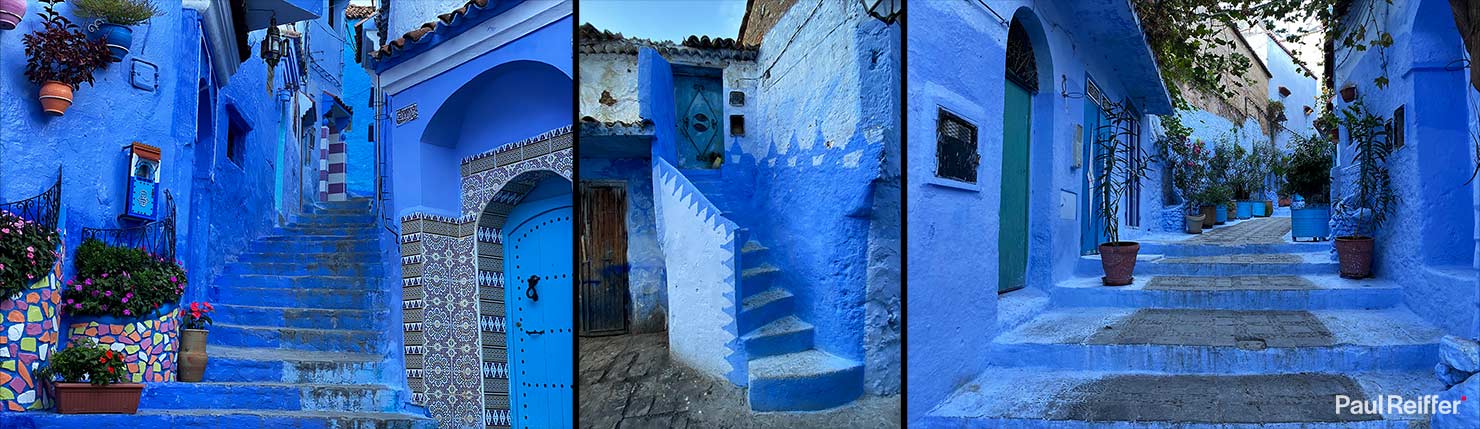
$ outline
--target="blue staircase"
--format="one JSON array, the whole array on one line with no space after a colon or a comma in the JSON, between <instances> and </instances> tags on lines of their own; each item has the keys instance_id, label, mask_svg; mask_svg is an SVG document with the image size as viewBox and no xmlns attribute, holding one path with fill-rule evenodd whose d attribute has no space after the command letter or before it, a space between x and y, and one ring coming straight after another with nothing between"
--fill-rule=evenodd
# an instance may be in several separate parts
<instances>
[{"instance_id":1,"label":"blue staircase","mask_svg":"<svg viewBox=\"0 0 1480 429\"><path fill-rule=\"evenodd\" d=\"M365 199L343 202L319 203L295 222L253 242L212 281L210 293L217 310L208 343L209 363L201 383L150 383L145 388L138 415L60 415L36 412L26 419L0 425L5 427L174 428L266 428L419 429L436 427L436 421L404 411L410 395L405 390L383 384L382 373L401 370L382 363L386 345L375 323L388 315L376 281L384 274L379 258L378 227Z\"/></svg>"},{"instance_id":2,"label":"blue staircase","mask_svg":"<svg viewBox=\"0 0 1480 429\"><path fill-rule=\"evenodd\" d=\"M739 286L741 303L737 324L748 360L748 398L752 411L803 411L820 410L844 405L860 397L863 392L863 367L861 363L817 349L814 342L815 334L814 327L796 315L795 298L781 279L782 271L761 242L752 239L744 243L741 250L742 273ZM683 173L728 218L739 223L736 214L746 210L747 195L727 184L718 171L702 171L688 170Z\"/></svg>"}]
</instances>

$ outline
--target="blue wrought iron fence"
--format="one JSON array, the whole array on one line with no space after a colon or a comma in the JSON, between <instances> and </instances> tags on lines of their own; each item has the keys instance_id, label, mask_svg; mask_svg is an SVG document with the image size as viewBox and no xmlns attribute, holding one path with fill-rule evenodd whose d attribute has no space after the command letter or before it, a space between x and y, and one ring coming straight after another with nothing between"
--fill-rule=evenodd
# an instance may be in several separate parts
<instances>
[{"instance_id":1,"label":"blue wrought iron fence","mask_svg":"<svg viewBox=\"0 0 1480 429\"><path fill-rule=\"evenodd\" d=\"M59 219L60 211L59 207L61 187L61 175L59 170L57 179L52 187L38 195L22 200L0 204L0 210L11 212L24 219L42 224L51 229L57 228Z\"/></svg>"},{"instance_id":2,"label":"blue wrought iron fence","mask_svg":"<svg viewBox=\"0 0 1480 429\"><path fill-rule=\"evenodd\" d=\"M165 193L165 210L166 216L160 220L146 223L141 225L123 228L82 228L81 237L83 241L92 240L98 240L111 246L138 248L142 248L151 254L171 260L175 259L176 253L176 210L172 195L167 189Z\"/></svg>"}]
</instances>

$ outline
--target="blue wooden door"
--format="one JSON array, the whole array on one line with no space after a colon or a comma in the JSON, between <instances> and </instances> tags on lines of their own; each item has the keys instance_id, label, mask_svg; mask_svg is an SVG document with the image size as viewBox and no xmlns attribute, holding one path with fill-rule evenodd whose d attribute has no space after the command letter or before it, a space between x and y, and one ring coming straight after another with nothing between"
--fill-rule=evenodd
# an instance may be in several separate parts
<instances>
[{"instance_id":1,"label":"blue wooden door","mask_svg":"<svg viewBox=\"0 0 1480 429\"><path fill-rule=\"evenodd\" d=\"M1094 96L1100 93L1090 82L1091 94L1084 99L1083 153L1083 173L1080 219L1082 227L1081 238L1081 254L1097 253L1099 244L1108 240L1103 227L1105 221L1097 214L1103 197L1095 193L1095 183L1104 167L1095 161L1100 153L1097 142L1103 133L1108 135L1108 131L1102 132L1101 127L1106 124L1107 119L1100 100Z\"/></svg>"},{"instance_id":2,"label":"blue wooden door","mask_svg":"<svg viewBox=\"0 0 1480 429\"><path fill-rule=\"evenodd\" d=\"M678 167L685 169L713 168L712 156L723 153L723 136L724 130L721 120L724 113L721 101L721 82L716 69L692 69L681 74L676 72L674 78L675 102L677 134Z\"/></svg>"},{"instance_id":3,"label":"blue wooden door","mask_svg":"<svg viewBox=\"0 0 1480 429\"><path fill-rule=\"evenodd\" d=\"M521 203L510 212L504 243L506 255L505 268L507 331L509 348L511 419L513 428L572 428L573 333L572 204L570 193L559 196Z\"/></svg>"},{"instance_id":4,"label":"blue wooden door","mask_svg":"<svg viewBox=\"0 0 1480 429\"><path fill-rule=\"evenodd\" d=\"M1027 89L1009 79L1005 85L1005 94L1003 134L1001 196L999 204L1000 213L999 248L999 292L1005 292L1025 287L1028 256L1028 210L1029 196L1031 95Z\"/></svg>"}]
</instances>

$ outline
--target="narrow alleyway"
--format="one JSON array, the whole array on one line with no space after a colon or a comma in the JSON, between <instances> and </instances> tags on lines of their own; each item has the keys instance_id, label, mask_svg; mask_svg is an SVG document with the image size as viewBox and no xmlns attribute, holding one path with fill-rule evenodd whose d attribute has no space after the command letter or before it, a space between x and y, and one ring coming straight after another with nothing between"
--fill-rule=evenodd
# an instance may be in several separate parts
<instances>
[{"instance_id":1,"label":"narrow alleyway","mask_svg":"<svg viewBox=\"0 0 1480 429\"><path fill-rule=\"evenodd\" d=\"M1167 236L1167 241L1144 240L1134 284L1120 288L1100 285L1098 256L1082 256L1076 277L1047 289L1050 306L1020 325L1008 327L987 345L985 356L993 367L954 392L949 399L930 412L929 421L943 425L978 424L1055 428L1098 427L1108 421L1139 427L1181 427L1186 423L1223 424L1314 423L1305 427L1406 427L1409 422L1427 422L1426 415L1398 416L1360 415L1336 412L1337 394L1356 401L1394 394L1411 398L1444 390L1431 372L1442 333L1402 306L1401 286L1381 279L1352 280L1340 279L1328 253L1329 243L1291 243L1289 217L1274 217L1241 221L1194 236ZM1004 308L1032 300L1004 299Z\"/></svg>"},{"instance_id":2,"label":"narrow alleyway","mask_svg":"<svg viewBox=\"0 0 1480 429\"><path fill-rule=\"evenodd\" d=\"M846 428L890 427L899 423L899 401L895 398L865 397L841 407L815 412L751 412L746 402L746 390L724 381L703 376L670 360L665 333L655 333L581 339L580 390L582 398L579 411L583 428L751 428L774 427L823 427Z\"/></svg>"}]
</instances>

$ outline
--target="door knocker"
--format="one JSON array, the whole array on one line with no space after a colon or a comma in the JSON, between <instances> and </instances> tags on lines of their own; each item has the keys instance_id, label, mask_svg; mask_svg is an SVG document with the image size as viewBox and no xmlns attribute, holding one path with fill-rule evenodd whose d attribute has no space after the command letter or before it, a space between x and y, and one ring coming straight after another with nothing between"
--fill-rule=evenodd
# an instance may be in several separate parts
<instances>
[{"instance_id":1,"label":"door knocker","mask_svg":"<svg viewBox=\"0 0 1480 429\"><path fill-rule=\"evenodd\" d=\"M532 301L538 301L538 294L536 288L536 286L540 279L537 275L531 275L527 280L528 284L527 288L525 292L526 296Z\"/></svg>"}]
</instances>

